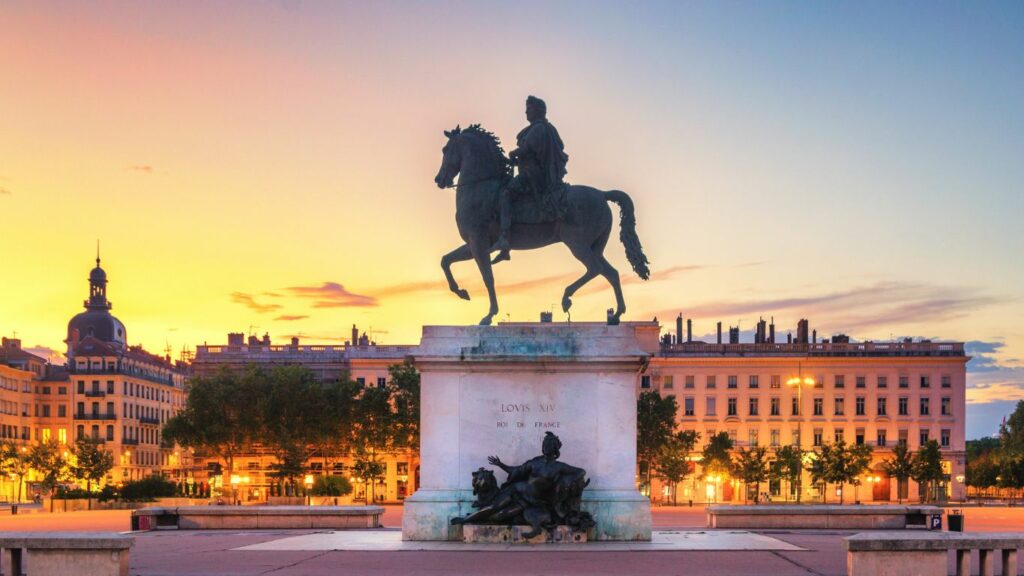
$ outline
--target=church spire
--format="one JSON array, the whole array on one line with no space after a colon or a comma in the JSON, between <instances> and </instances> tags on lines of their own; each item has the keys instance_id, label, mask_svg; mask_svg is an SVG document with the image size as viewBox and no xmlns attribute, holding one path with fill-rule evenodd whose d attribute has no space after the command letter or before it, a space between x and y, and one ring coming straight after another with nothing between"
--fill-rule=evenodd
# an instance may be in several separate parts
<instances>
[{"instance_id":1,"label":"church spire","mask_svg":"<svg viewBox=\"0 0 1024 576\"><path fill-rule=\"evenodd\" d=\"M107 300L106 293L107 278L105 271L101 268L100 263L99 241L97 240L96 266L90 273L89 279L90 285L90 291L89 298L84 304L87 309L92 310L109 310L112 304Z\"/></svg>"}]
</instances>

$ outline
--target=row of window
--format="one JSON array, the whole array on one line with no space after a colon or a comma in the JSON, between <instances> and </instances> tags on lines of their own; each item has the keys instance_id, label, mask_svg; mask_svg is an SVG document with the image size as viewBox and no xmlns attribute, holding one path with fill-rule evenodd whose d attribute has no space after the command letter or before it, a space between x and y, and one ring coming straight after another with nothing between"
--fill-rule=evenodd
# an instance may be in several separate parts
<instances>
[{"instance_id":1,"label":"row of window","mask_svg":"<svg viewBox=\"0 0 1024 576\"><path fill-rule=\"evenodd\" d=\"M0 426L0 439L14 439L29 440L30 431L29 427L21 427L21 433L19 434L17 426L4 424Z\"/></svg>"},{"instance_id":2,"label":"row of window","mask_svg":"<svg viewBox=\"0 0 1024 576\"><path fill-rule=\"evenodd\" d=\"M770 397L768 416L782 416L782 399L778 397ZM748 398L747 416L761 416L760 397ZM683 398L683 417L694 417L696 399L692 396ZM897 404L897 416L910 416L910 397L899 397ZM918 416L931 416L931 397L920 397L918 405ZM812 416L825 416L825 403L823 397L814 397L812 401ZM846 416L846 406L845 397L833 398L833 416ZM855 397L853 416L867 416L866 409L867 401L865 397ZM876 399L875 416L888 416L888 397L880 397ZM705 416L717 416L717 397L705 397ZM952 416L952 397L941 397L940 402L940 416ZM726 416L738 416L738 397L728 397L726 410ZM797 416L801 414L799 398L791 397L790 416Z\"/></svg>"},{"instance_id":3,"label":"row of window","mask_svg":"<svg viewBox=\"0 0 1024 576\"><path fill-rule=\"evenodd\" d=\"M377 388L382 388L386 387L387 381L386 377L377 377L376 382ZM366 386L366 379L363 377L357 377L356 381L359 386Z\"/></svg>"},{"instance_id":4,"label":"row of window","mask_svg":"<svg viewBox=\"0 0 1024 576\"><path fill-rule=\"evenodd\" d=\"M156 387L126 381L122 383L122 395L151 400L157 400L161 402L170 402L176 398L164 390L157 389ZM86 380L77 380L77 390L78 394L86 395L91 394L97 395L102 394L115 394L115 381L108 379L103 387L98 379L91 381L91 386L87 391Z\"/></svg>"},{"instance_id":5,"label":"row of window","mask_svg":"<svg viewBox=\"0 0 1024 576\"><path fill-rule=\"evenodd\" d=\"M759 375L747 375L747 388L756 389L760 388L761 379ZM717 389L718 382L717 375L706 375L705 380L705 389ZM846 388L846 375L833 375L833 388ZM675 388L674 375L664 375L662 382L662 389L671 389ZM781 388L783 383L781 375L771 375L769 384L770 388L777 389ZM683 387L687 389L692 389L696 387L696 375L685 375ZM739 385L739 375L728 375L726 385L730 389L737 389ZM920 388L931 388L931 377L927 375L920 375L917 380ZM901 375L898 379L898 388L910 388L911 376ZM875 376L875 383L877 388L888 388L888 376ZM855 388L866 388L868 378L864 376L855 376L854 381ZM949 375L941 375L941 388L951 388L953 378ZM643 375L641 379L641 388L651 388L651 375ZM823 388L826 381L825 376L819 376L814 379L814 388Z\"/></svg>"},{"instance_id":6,"label":"row of window","mask_svg":"<svg viewBox=\"0 0 1024 576\"><path fill-rule=\"evenodd\" d=\"M30 380L24 380L0 375L0 389L9 390L17 392L19 389L19 383L21 383L21 392L31 392L31 385Z\"/></svg>"},{"instance_id":7,"label":"row of window","mask_svg":"<svg viewBox=\"0 0 1024 576\"><path fill-rule=\"evenodd\" d=\"M833 430L831 441L836 442L849 442L859 445L872 443L867 439L864 428L857 428L852 438L846 437L845 429L839 428ZM885 448L890 445L887 429L877 429L873 446ZM757 446L762 444L758 428L749 428L745 446ZM818 448L826 442L824 428L814 428L812 435L812 445ZM771 429L768 446L773 447L782 446L782 431L778 429ZM951 429L941 429L938 440L941 447L948 449L951 445ZM898 429L896 443L909 446L909 429ZM918 446L924 446L931 438L929 429L921 428L918 435ZM791 432L790 443L795 446L801 446L799 428L794 428ZM736 429L731 429L726 431L731 440L737 445L741 442ZM705 440L717 434L715 429L707 429L704 436Z\"/></svg>"}]
</instances>

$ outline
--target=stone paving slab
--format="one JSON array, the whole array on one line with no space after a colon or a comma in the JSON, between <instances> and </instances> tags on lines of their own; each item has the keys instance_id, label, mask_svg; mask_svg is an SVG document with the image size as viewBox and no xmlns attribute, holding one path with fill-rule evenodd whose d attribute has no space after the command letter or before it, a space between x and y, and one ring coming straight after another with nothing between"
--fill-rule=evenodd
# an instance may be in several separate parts
<instances>
[{"instance_id":1,"label":"stone paving slab","mask_svg":"<svg viewBox=\"0 0 1024 576\"><path fill-rule=\"evenodd\" d=\"M323 532L287 537L232 549L236 551L403 551L496 552L568 552L681 551L803 551L801 547L766 535L743 531L712 531L666 530L653 532L651 542L592 542L585 544L549 544L530 546L503 544L470 544L458 542L418 542L402 541L400 530L360 530L355 531Z\"/></svg>"}]
</instances>

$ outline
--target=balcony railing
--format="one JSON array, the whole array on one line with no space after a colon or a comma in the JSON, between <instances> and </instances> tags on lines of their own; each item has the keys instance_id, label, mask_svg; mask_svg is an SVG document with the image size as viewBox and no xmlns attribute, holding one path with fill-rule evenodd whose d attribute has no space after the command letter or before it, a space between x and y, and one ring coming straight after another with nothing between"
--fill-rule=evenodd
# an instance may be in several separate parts
<instances>
[{"instance_id":1,"label":"balcony railing","mask_svg":"<svg viewBox=\"0 0 1024 576\"><path fill-rule=\"evenodd\" d=\"M136 446L140 443L138 439L122 439L122 444L125 445L129 445Z\"/></svg>"},{"instance_id":2,"label":"balcony railing","mask_svg":"<svg viewBox=\"0 0 1024 576\"><path fill-rule=\"evenodd\" d=\"M98 412L90 413L80 412L74 414L74 419L79 420L116 420L116 414L112 412L104 413L96 413Z\"/></svg>"},{"instance_id":3,"label":"balcony railing","mask_svg":"<svg viewBox=\"0 0 1024 576\"><path fill-rule=\"evenodd\" d=\"M672 344L661 344L661 353L665 355L688 355L699 356L716 355L735 356L754 355L845 356L878 357L883 356L965 356L964 344L957 342L886 342L834 343L757 343L716 344L701 342L684 342Z\"/></svg>"},{"instance_id":4,"label":"balcony railing","mask_svg":"<svg viewBox=\"0 0 1024 576\"><path fill-rule=\"evenodd\" d=\"M85 392L84 395L90 398L102 398L106 396L106 392L99 390L91 390Z\"/></svg>"},{"instance_id":5,"label":"balcony railing","mask_svg":"<svg viewBox=\"0 0 1024 576\"><path fill-rule=\"evenodd\" d=\"M159 418L145 417L139 417L138 419L140 423L145 424L155 424L159 426L160 422Z\"/></svg>"}]
</instances>

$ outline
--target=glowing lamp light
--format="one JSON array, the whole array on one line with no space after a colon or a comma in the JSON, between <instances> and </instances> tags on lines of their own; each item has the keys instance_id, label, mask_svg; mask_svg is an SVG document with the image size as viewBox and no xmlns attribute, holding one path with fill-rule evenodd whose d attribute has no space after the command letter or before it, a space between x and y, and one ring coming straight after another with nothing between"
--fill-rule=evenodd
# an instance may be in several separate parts
<instances>
[{"instance_id":1,"label":"glowing lamp light","mask_svg":"<svg viewBox=\"0 0 1024 576\"><path fill-rule=\"evenodd\" d=\"M304 478L303 484L307 487L307 489L312 487L314 480L313 476L311 474L307 474Z\"/></svg>"}]
</instances>

